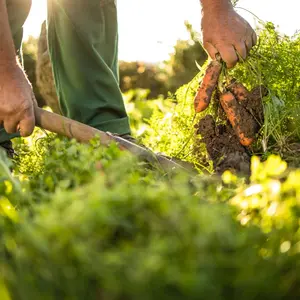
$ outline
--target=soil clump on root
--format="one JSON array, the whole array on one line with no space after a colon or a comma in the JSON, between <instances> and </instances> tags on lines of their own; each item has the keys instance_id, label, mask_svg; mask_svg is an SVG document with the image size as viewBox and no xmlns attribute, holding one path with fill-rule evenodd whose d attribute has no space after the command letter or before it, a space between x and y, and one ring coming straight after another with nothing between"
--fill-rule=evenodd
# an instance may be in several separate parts
<instances>
[{"instance_id":1,"label":"soil clump on root","mask_svg":"<svg viewBox=\"0 0 300 300\"><path fill-rule=\"evenodd\" d=\"M250 171L251 154L247 147L242 145L240 137L236 129L229 121L221 105L218 111L218 121L215 120L212 115L207 115L201 119L195 127L196 129L196 134L201 135L201 139L200 142L205 144L209 158L212 160L214 169L217 174L222 174L224 171L229 170L234 173L249 175ZM261 129L263 122L263 111L262 98L267 95L267 91L264 87L260 86L252 90L251 92L247 91L247 97L241 97L232 91L237 101L234 103L235 107L236 119L241 125L240 127L245 136L251 136L254 138Z\"/></svg>"},{"instance_id":2,"label":"soil clump on root","mask_svg":"<svg viewBox=\"0 0 300 300\"><path fill-rule=\"evenodd\" d=\"M250 174L250 156L246 148L241 145L238 138L235 133L233 129L229 123L225 124L216 125L215 121L211 115L208 115L203 118L200 121L197 125L197 134L200 134L202 137L201 142L205 143L206 147L209 157L213 162L213 166L216 173L220 174L227 170L240 173L246 174Z\"/></svg>"}]
</instances>

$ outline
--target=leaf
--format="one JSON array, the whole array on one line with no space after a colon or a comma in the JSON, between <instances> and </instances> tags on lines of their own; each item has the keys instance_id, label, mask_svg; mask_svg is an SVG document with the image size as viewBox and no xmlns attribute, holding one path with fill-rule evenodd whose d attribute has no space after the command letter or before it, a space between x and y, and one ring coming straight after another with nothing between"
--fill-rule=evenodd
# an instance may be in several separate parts
<instances>
[{"instance_id":1,"label":"leaf","mask_svg":"<svg viewBox=\"0 0 300 300\"><path fill-rule=\"evenodd\" d=\"M0 278L0 299L3 300L11 300L10 294L9 293L3 280L3 279Z\"/></svg>"}]
</instances>

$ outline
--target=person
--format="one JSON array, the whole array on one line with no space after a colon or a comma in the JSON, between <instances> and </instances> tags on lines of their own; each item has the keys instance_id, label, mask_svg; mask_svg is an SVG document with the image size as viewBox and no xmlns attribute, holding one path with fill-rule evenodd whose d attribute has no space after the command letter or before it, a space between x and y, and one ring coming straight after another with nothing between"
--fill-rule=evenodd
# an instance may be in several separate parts
<instances>
[{"instance_id":1,"label":"person","mask_svg":"<svg viewBox=\"0 0 300 300\"><path fill-rule=\"evenodd\" d=\"M48 0L47 33L47 38L60 109L63 115L94 127L130 139L130 129L129 122L119 85L118 60L118 36L117 5L116 0ZM0 145L12 154L11 139L18 136L26 137L31 135L35 126L34 107L36 103L31 85L22 67L22 58L21 47L23 32L23 26L31 9L31 0L0 0ZM201 25L203 36L203 44L210 57L214 60L218 53L229 68L233 68L238 61L239 56L245 59L256 42L257 37L253 29L240 15L236 13L230 0L200 0L202 11Z\"/></svg>"}]
</instances>

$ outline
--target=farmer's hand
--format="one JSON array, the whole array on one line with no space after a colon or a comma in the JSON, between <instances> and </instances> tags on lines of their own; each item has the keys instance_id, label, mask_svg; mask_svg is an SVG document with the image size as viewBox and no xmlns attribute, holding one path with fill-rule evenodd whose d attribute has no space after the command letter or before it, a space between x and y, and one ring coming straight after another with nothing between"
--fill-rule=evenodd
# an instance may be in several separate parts
<instances>
[{"instance_id":1,"label":"farmer's hand","mask_svg":"<svg viewBox=\"0 0 300 300\"><path fill-rule=\"evenodd\" d=\"M21 136L29 136L33 131L35 126L34 107L36 103L32 88L22 68L17 64L13 64L8 66L0 66L1 71L0 74L0 122L4 127L7 133L15 133L19 131Z\"/></svg>"},{"instance_id":2,"label":"farmer's hand","mask_svg":"<svg viewBox=\"0 0 300 300\"><path fill-rule=\"evenodd\" d=\"M231 4L223 6L210 6L207 4L203 9L202 23L203 43L204 47L212 59L215 59L216 54L220 54L222 60L226 62L228 68L233 68L239 59L238 55L245 60L251 49L257 42L257 37L254 31L248 23L238 14L234 10ZM216 0L210 0L210 4L218 1Z\"/></svg>"}]
</instances>

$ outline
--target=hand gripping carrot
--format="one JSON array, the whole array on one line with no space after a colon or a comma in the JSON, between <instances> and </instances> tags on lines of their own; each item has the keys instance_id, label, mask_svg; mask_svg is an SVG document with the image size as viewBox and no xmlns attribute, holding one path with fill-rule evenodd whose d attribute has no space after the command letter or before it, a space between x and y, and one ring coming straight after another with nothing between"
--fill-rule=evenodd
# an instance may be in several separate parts
<instances>
[{"instance_id":1,"label":"hand gripping carrot","mask_svg":"<svg viewBox=\"0 0 300 300\"><path fill-rule=\"evenodd\" d=\"M255 137L255 133L257 128L257 124L253 117L252 117L242 105L240 105L234 96L231 92L224 92L220 98L220 102L226 114L228 119L236 133L239 139L240 143L244 146L250 146L253 142Z\"/></svg>"},{"instance_id":2,"label":"hand gripping carrot","mask_svg":"<svg viewBox=\"0 0 300 300\"><path fill-rule=\"evenodd\" d=\"M221 73L222 67L222 63L217 60L213 60L215 61L210 62L206 70L206 72L194 99L194 106L196 113L198 113L204 111L208 106L211 100L212 95L217 85L219 77Z\"/></svg>"}]
</instances>

